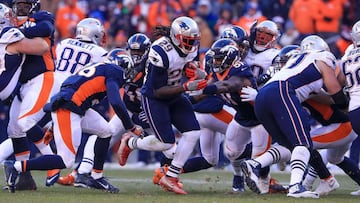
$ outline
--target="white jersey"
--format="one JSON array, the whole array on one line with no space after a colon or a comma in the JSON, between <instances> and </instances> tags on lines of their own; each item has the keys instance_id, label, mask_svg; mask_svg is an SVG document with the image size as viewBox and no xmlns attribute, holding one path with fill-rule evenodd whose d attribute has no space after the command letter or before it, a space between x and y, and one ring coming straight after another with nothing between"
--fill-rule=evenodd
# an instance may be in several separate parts
<instances>
[{"instance_id":1,"label":"white jersey","mask_svg":"<svg viewBox=\"0 0 360 203\"><path fill-rule=\"evenodd\" d=\"M344 55L341 60L341 69L346 77L347 82L346 89L349 93L350 97L349 107L349 111L356 109L360 107L360 80L359 76L360 66L360 47L356 47L356 48L351 44L346 50L345 54Z\"/></svg>"},{"instance_id":2,"label":"white jersey","mask_svg":"<svg viewBox=\"0 0 360 203\"><path fill-rule=\"evenodd\" d=\"M72 75L87 64L90 63L96 63L101 61L105 58L107 51L103 48L93 43L81 41L77 39L68 38L63 40L57 45L56 50L56 54L57 58L56 63L56 77L63 78L59 80L64 81L68 77Z\"/></svg>"},{"instance_id":3,"label":"white jersey","mask_svg":"<svg viewBox=\"0 0 360 203\"><path fill-rule=\"evenodd\" d=\"M315 63L317 59L322 61L335 70L336 66L336 60L333 54L327 51L312 51L310 52L302 53L292 56L280 71L274 74L274 76L264 85L266 85L274 81L288 81L295 90L298 98L301 102L307 100L312 93L316 93L320 91L323 87L323 83L322 74Z\"/></svg>"},{"instance_id":4,"label":"white jersey","mask_svg":"<svg viewBox=\"0 0 360 203\"><path fill-rule=\"evenodd\" d=\"M250 49L245 59L245 63L249 65L256 79L258 76L267 72L268 68L272 65L273 59L277 56L280 51L280 50L275 48L271 48L259 53L255 53Z\"/></svg>"},{"instance_id":5,"label":"white jersey","mask_svg":"<svg viewBox=\"0 0 360 203\"><path fill-rule=\"evenodd\" d=\"M6 50L7 46L12 43L17 42L21 40L25 37L19 29L15 28L10 29L1 33L0 40L0 100L6 100L14 91L19 80L22 65L25 59L25 55L21 54L9 54Z\"/></svg>"}]
</instances>

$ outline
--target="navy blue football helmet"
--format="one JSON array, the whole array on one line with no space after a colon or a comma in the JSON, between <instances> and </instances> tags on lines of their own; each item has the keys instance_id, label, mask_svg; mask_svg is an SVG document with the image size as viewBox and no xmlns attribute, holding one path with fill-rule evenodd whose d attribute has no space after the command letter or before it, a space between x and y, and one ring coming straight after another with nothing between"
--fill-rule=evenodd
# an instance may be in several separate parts
<instances>
[{"instance_id":1,"label":"navy blue football helmet","mask_svg":"<svg viewBox=\"0 0 360 203\"><path fill-rule=\"evenodd\" d=\"M126 80L130 78L133 78L134 70L135 72L134 65L134 64L131 57L125 49L116 48L112 50L107 54L107 60L105 60L105 64L106 63L114 64L123 68L125 74L124 77Z\"/></svg>"},{"instance_id":2,"label":"navy blue football helmet","mask_svg":"<svg viewBox=\"0 0 360 203\"><path fill-rule=\"evenodd\" d=\"M296 54L300 53L300 46L296 45L288 45L284 47L283 47L278 54L274 59L272 65L274 68L274 72L276 72L280 70L289 59L291 57Z\"/></svg>"},{"instance_id":3,"label":"navy blue football helmet","mask_svg":"<svg viewBox=\"0 0 360 203\"><path fill-rule=\"evenodd\" d=\"M237 47L237 43L231 39L225 38L224 38L216 40L211 47L211 51L213 52L213 71L216 72L222 72L231 67L236 60L239 60L239 50Z\"/></svg>"},{"instance_id":4,"label":"navy blue football helmet","mask_svg":"<svg viewBox=\"0 0 360 203\"><path fill-rule=\"evenodd\" d=\"M129 38L127 42L127 50L131 51L130 52L130 54L135 64L140 64L141 62L146 56L150 48L151 44L151 42L149 38L144 34L140 33L136 33Z\"/></svg>"},{"instance_id":5,"label":"navy blue football helmet","mask_svg":"<svg viewBox=\"0 0 360 203\"><path fill-rule=\"evenodd\" d=\"M227 28L221 33L220 38L229 38L235 41L237 44L239 48L240 54L241 59L245 59L246 55L247 56L250 46L249 39L248 35L244 29L238 26L234 26Z\"/></svg>"}]
</instances>

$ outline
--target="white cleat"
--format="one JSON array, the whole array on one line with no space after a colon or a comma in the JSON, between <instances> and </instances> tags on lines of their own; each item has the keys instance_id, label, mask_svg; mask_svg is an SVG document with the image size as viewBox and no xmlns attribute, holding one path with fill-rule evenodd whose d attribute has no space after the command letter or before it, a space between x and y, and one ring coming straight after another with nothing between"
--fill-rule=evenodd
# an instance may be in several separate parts
<instances>
[{"instance_id":1,"label":"white cleat","mask_svg":"<svg viewBox=\"0 0 360 203\"><path fill-rule=\"evenodd\" d=\"M330 179L326 180L320 180L320 182L318 186L315 191L317 193L322 196L328 195L330 192L334 191L338 188L341 187L335 178L336 177L331 177Z\"/></svg>"},{"instance_id":2,"label":"white cleat","mask_svg":"<svg viewBox=\"0 0 360 203\"><path fill-rule=\"evenodd\" d=\"M354 196L360 196L360 189L359 190L349 193Z\"/></svg>"},{"instance_id":3,"label":"white cleat","mask_svg":"<svg viewBox=\"0 0 360 203\"><path fill-rule=\"evenodd\" d=\"M315 192L312 192L307 190L299 183L292 185L289 188L289 193L288 191L287 197L300 198L319 198L319 194Z\"/></svg>"}]
</instances>

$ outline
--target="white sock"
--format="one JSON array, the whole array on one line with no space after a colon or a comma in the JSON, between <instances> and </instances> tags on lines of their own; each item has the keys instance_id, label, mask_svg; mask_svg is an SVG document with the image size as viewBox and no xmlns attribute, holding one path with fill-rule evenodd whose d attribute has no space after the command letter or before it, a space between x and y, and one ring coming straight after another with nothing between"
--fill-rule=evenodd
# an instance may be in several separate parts
<instances>
[{"instance_id":1,"label":"white sock","mask_svg":"<svg viewBox=\"0 0 360 203\"><path fill-rule=\"evenodd\" d=\"M141 139L137 137L131 137L128 142L128 146L132 149L139 149L151 151L164 151L169 149L174 145L169 143L164 143L159 140L159 139L154 136L156 135L150 135Z\"/></svg>"},{"instance_id":2,"label":"white sock","mask_svg":"<svg viewBox=\"0 0 360 203\"><path fill-rule=\"evenodd\" d=\"M260 163L262 167L270 166L271 165L275 163L284 162L289 161L291 154L290 150L282 146L278 145L274 146L273 146L263 154L256 158L254 159Z\"/></svg>"},{"instance_id":3,"label":"white sock","mask_svg":"<svg viewBox=\"0 0 360 203\"><path fill-rule=\"evenodd\" d=\"M94 147L97 137L96 135L90 135L86 143L84 148L84 152L83 157L80 164L78 168L78 172L79 174L90 173L93 167L94 157Z\"/></svg>"},{"instance_id":4,"label":"white sock","mask_svg":"<svg viewBox=\"0 0 360 203\"><path fill-rule=\"evenodd\" d=\"M0 144L0 163L1 163L5 160L14 152L13 147L12 140L9 138L7 139Z\"/></svg>"},{"instance_id":5,"label":"white sock","mask_svg":"<svg viewBox=\"0 0 360 203\"><path fill-rule=\"evenodd\" d=\"M304 173L308 164L308 163L310 157L310 153L308 149L304 146L297 146L292 150L291 160L290 167L291 165L291 170L290 185L295 185L293 184L301 183Z\"/></svg>"},{"instance_id":6,"label":"white sock","mask_svg":"<svg viewBox=\"0 0 360 203\"><path fill-rule=\"evenodd\" d=\"M198 130L194 131L191 131L183 133L182 132L182 137L181 137L177 146L177 147L174 158L171 164L177 167L182 168L184 164L190 156L191 155L200 136L200 131Z\"/></svg>"}]
</instances>

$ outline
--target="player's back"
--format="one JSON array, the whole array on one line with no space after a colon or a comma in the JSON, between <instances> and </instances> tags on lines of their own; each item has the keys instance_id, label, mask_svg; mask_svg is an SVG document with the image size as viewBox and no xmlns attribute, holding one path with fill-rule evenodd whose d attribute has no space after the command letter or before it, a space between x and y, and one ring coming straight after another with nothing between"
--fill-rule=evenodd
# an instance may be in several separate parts
<instances>
[{"instance_id":1,"label":"player's back","mask_svg":"<svg viewBox=\"0 0 360 203\"><path fill-rule=\"evenodd\" d=\"M61 87L60 93L67 101L71 101L73 103L78 107L85 111L87 109L96 104L100 101L105 98L107 90L106 83L108 80L112 80L116 82L121 86L124 82L123 74L123 70L117 66L113 64L98 63L96 64L90 64L85 67L75 74L67 78L63 83Z\"/></svg>"},{"instance_id":2,"label":"player's back","mask_svg":"<svg viewBox=\"0 0 360 203\"><path fill-rule=\"evenodd\" d=\"M77 72L86 65L90 63L94 63L101 62L105 58L107 51L101 47L95 44L90 42L86 42L75 39L68 38L63 40L57 45L56 50L56 57L57 55L56 64L56 77L61 78L61 81L64 81L68 77L73 74Z\"/></svg>"},{"instance_id":3,"label":"player's back","mask_svg":"<svg viewBox=\"0 0 360 203\"><path fill-rule=\"evenodd\" d=\"M280 71L274 74L274 76L264 85L266 85L274 81L288 81L291 86L291 88L295 89L298 98L302 101L307 99L311 93L315 92L319 92L323 86L323 82L322 75L316 64L315 64L318 59L324 62L335 70L335 58L333 54L327 51L312 51L298 54L291 57Z\"/></svg>"},{"instance_id":4,"label":"player's back","mask_svg":"<svg viewBox=\"0 0 360 203\"><path fill-rule=\"evenodd\" d=\"M347 84L346 89L350 94L349 111L353 110L359 107L360 107L360 80L359 76L360 64L359 60L360 56L360 47L354 48L355 47L351 44L347 49L344 56L342 57L341 61L342 67L341 67L343 72L346 77Z\"/></svg>"}]
</instances>

